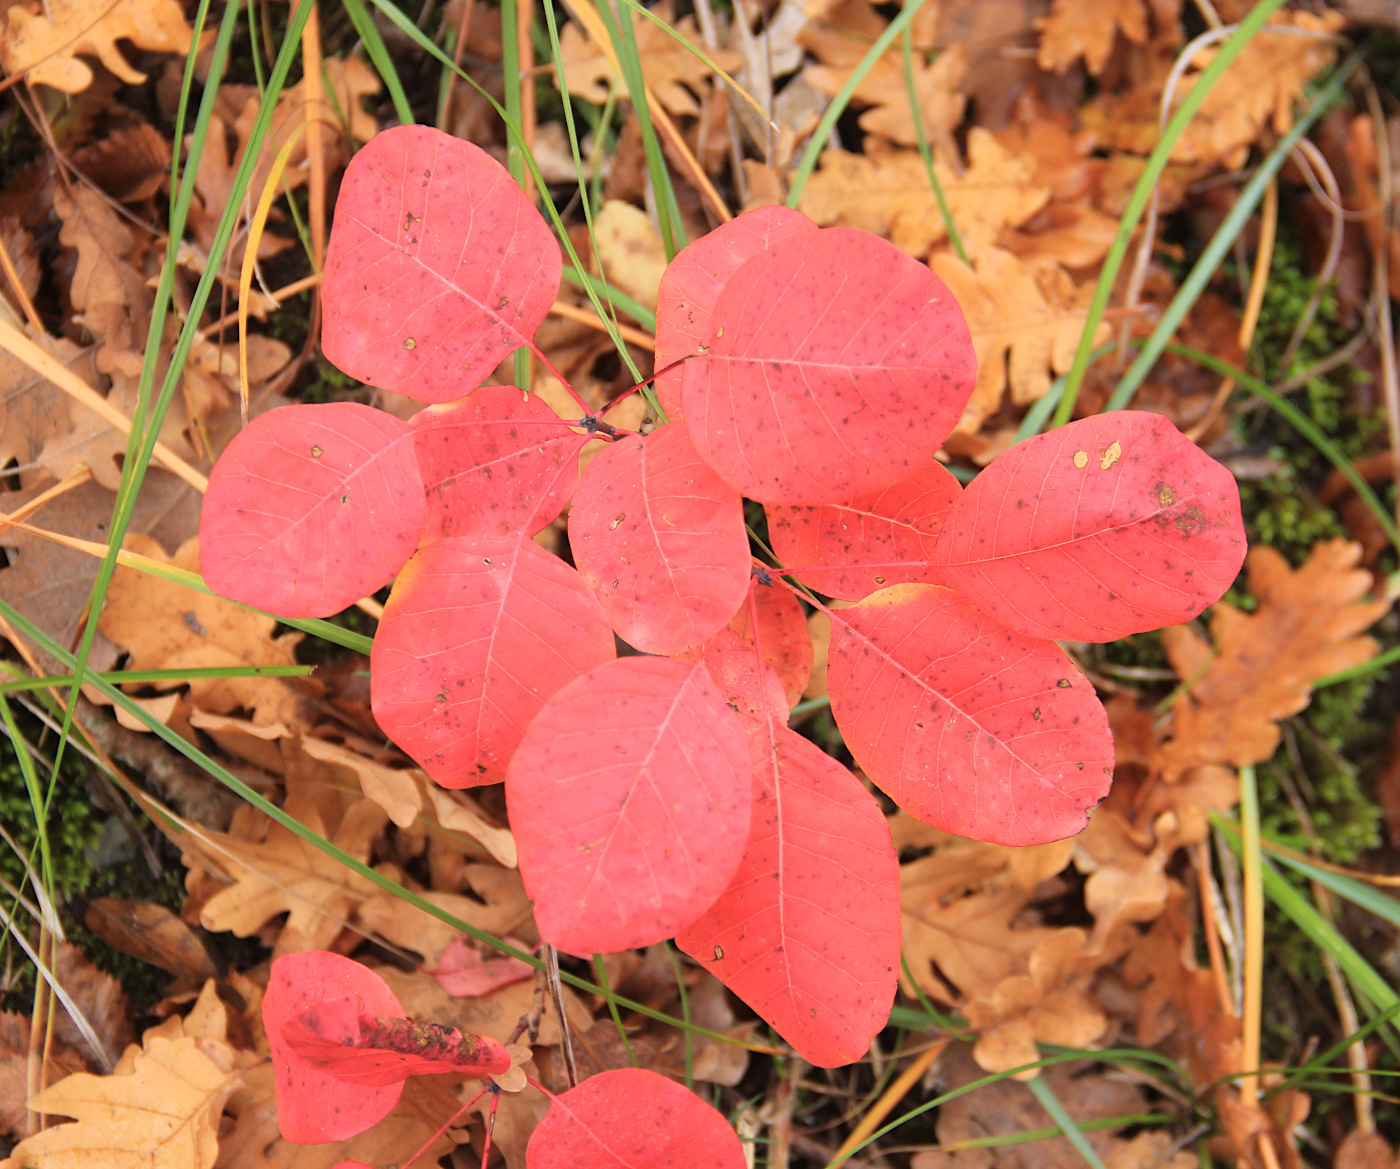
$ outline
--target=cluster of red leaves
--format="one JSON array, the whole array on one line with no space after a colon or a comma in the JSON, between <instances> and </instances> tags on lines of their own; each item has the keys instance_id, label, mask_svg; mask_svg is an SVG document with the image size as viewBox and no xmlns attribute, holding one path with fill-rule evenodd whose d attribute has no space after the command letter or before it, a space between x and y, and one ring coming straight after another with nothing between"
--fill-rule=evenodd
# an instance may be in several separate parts
<instances>
[{"instance_id":1,"label":"cluster of red leaves","mask_svg":"<svg viewBox=\"0 0 1400 1169\"><path fill-rule=\"evenodd\" d=\"M576 453L601 428L588 414L570 425L511 387L472 388L534 334L557 290L561 261L549 229L502 168L476 147L423 127L383 132L351 164L342 187L324 280L326 355L355 377L435 405L405 424L359 405L299 406L262 415L228 450L215 469L202 516L202 570L216 590L285 615L327 615L396 577L371 654L373 709L382 728L445 787L504 781L523 876L544 939L575 955L643 946L673 936L817 1065L849 1063L884 1024L895 989L900 939L897 860L877 802L847 769L787 728L788 693L802 682L772 669L802 612L794 597L759 604L752 590L777 593L765 568L751 568L742 499L768 506L779 551L798 580L861 603L835 614L829 673L833 712L859 764L900 805L944 830L1013 844L1072 835L1111 782L1113 738L1093 688L1050 638L1106 640L1194 617L1233 581L1245 551L1234 479L1158 416L1127 412L1085 420L1015 447L963 491L931 460L969 396L975 365L960 310L936 275L886 242L856 229L818 229L798 213L768 207L742 217L682 252L662 283L657 346L662 359L688 359L661 380L668 421L645 436L617 433L576 484ZM569 503L573 567L530 540ZM748 642L729 628L749 603ZM642 655L615 657L615 633Z\"/></svg>"}]
</instances>

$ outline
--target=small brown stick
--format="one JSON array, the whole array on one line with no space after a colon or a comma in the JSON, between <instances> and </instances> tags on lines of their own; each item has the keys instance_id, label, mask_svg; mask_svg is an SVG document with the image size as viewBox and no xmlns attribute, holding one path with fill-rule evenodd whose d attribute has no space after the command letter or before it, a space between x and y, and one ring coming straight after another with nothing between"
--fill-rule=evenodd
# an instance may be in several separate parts
<instances>
[{"instance_id":1,"label":"small brown stick","mask_svg":"<svg viewBox=\"0 0 1400 1169\"><path fill-rule=\"evenodd\" d=\"M546 943L541 947L546 964L546 980L555 1009L561 1036L561 1044L570 1088L576 1086L579 1080L563 996L557 953L554 947Z\"/></svg>"}]
</instances>

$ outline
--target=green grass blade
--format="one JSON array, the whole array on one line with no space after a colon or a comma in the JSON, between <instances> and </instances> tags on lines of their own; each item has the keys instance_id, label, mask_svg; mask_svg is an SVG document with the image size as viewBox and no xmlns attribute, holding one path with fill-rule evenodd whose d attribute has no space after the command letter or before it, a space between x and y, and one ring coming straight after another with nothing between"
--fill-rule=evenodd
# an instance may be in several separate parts
<instances>
[{"instance_id":1,"label":"green grass blade","mask_svg":"<svg viewBox=\"0 0 1400 1169\"><path fill-rule=\"evenodd\" d=\"M1104 411L1124 409L1159 359L1167 342L1171 339L1212 278L1252 216L1266 189L1284 165L1297 143L1312 125L1344 95L1344 85L1360 61L1354 56L1334 73L1326 85L1314 95L1291 129L1268 154L1240 193L1234 205L1181 285L1150 336L1104 406Z\"/></svg>"},{"instance_id":2,"label":"green grass blade","mask_svg":"<svg viewBox=\"0 0 1400 1169\"><path fill-rule=\"evenodd\" d=\"M652 118L646 95L645 80L641 66L633 22L629 15L614 12L611 0L598 0L597 8L612 43L639 126L656 204L659 232L668 263L687 242L672 179Z\"/></svg>"},{"instance_id":3,"label":"green grass blade","mask_svg":"<svg viewBox=\"0 0 1400 1169\"><path fill-rule=\"evenodd\" d=\"M813 171L836 123L845 111L856 89L894 41L906 30L927 0L908 0L902 11L878 37L831 101L808 142L798 166L793 174L786 205L794 209L798 207L805 184ZM1264 0L1277 4L1280 0Z\"/></svg>"},{"instance_id":4,"label":"green grass blade","mask_svg":"<svg viewBox=\"0 0 1400 1169\"><path fill-rule=\"evenodd\" d=\"M1260 865L1265 894L1321 949L1331 955L1355 987L1375 1009L1386 1012L1400 1010L1400 998L1388 983L1364 958L1322 915L1310 901L1287 881L1268 861ZM1223 831L1226 840L1237 853L1242 852L1242 841L1238 824L1213 811L1210 816L1211 823ZM1391 1027L1397 1027L1392 1018Z\"/></svg>"},{"instance_id":5,"label":"green grass blade","mask_svg":"<svg viewBox=\"0 0 1400 1169\"><path fill-rule=\"evenodd\" d=\"M54 865L47 828L48 818L48 799L34 765L34 760L15 721L11 703L0 693L0 715L3 719L5 730L13 749L30 802L36 833L36 844L40 861L41 884L51 906L57 904L54 885ZM9 917L13 920L15 908L12 904ZM28 865L34 864L32 854Z\"/></svg>"},{"instance_id":6,"label":"green grass blade","mask_svg":"<svg viewBox=\"0 0 1400 1169\"><path fill-rule=\"evenodd\" d=\"M1031 1092L1079 1154L1092 1169L1106 1169L1102 1160L1088 1142L1081 1129L1054 1094L1043 1076L1038 1076L1027 1084Z\"/></svg>"},{"instance_id":7,"label":"green grass blade","mask_svg":"<svg viewBox=\"0 0 1400 1169\"><path fill-rule=\"evenodd\" d=\"M929 182L942 217L950 244L959 259L966 264L970 263L941 184L936 172L916 88L913 63L912 32L906 25L901 37L904 75L918 149L923 161Z\"/></svg>"},{"instance_id":8,"label":"green grass blade","mask_svg":"<svg viewBox=\"0 0 1400 1169\"><path fill-rule=\"evenodd\" d=\"M623 292L610 286L606 281L572 265L564 265L562 277L578 287L600 296L605 296L618 308L632 316L643 329L654 333L656 326L656 317L654 312Z\"/></svg>"},{"instance_id":9,"label":"green grass blade","mask_svg":"<svg viewBox=\"0 0 1400 1169\"><path fill-rule=\"evenodd\" d=\"M252 677L308 677L316 667L306 665L221 667L101 672L98 676L115 685L159 682ZM72 683L78 675L60 675L40 678L20 678L0 683L0 695L18 692L29 692Z\"/></svg>"},{"instance_id":10,"label":"green grass blade","mask_svg":"<svg viewBox=\"0 0 1400 1169\"><path fill-rule=\"evenodd\" d=\"M89 595L88 612L77 653L81 673L90 654L105 598L150 459L207 299L217 274L252 165L254 151L250 145L243 161L243 187L235 186L219 226L229 229L216 239L190 306L188 316L171 360L159 400L151 404L166 316L169 309L179 248L194 192L195 169L187 162L171 203L166 257L157 286L120 483L109 529L108 547ZM209 60L204 91L192 138L189 160L196 162L202 156L218 90L241 8L238 0L227 5ZM49 784L52 793L71 731L79 691L76 680L68 697ZM263 134L272 112L273 98L262 102ZM300 19L303 25L312 7L308 4ZM181 96L182 105L188 100L188 89ZM186 83L193 78L187 68Z\"/></svg>"},{"instance_id":11,"label":"green grass blade","mask_svg":"<svg viewBox=\"0 0 1400 1169\"><path fill-rule=\"evenodd\" d=\"M1350 902L1395 926L1400 927L1400 900L1365 882L1309 864L1302 860L1285 855L1273 854L1272 859L1322 885Z\"/></svg>"},{"instance_id":12,"label":"green grass blade","mask_svg":"<svg viewBox=\"0 0 1400 1169\"><path fill-rule=\"evenodd\" d=\"M362 0L342 0L345 10L364 45L368 56L385 85L393 104L396 115L402 125L413 125L416 121L404 88L386 44L374 23Z\"/></svg>"},{"instance_id":13,"label":"green grass blade","mask_svg":"<svg viewBox=\"0 0 1400 1169\"><path fill-rule=\"evenodd\" d=\"M1206 367L1233 378L1239 387L1259 397L1304 435L1343 475L1372 512L1393 543L1400 545L1400 536L1394 520L1371 487L1357 471L1347 456L1306 413L1253 375L1204 351L1177 343L1165 345L1165 351L1187 357Z\"/></svg>"},{"instance_id":14,"label":"green grass blade","mask_svg":"<svg viewBox=\"0 0 1400 1169\"><path fill-rule=\"evenodd\" d=\"M630 1062L633 1067L638 1067L638 1062L622 1022L616 998L607 975L602 953L595 953L592 959L593 967L599 984L602 988L618 1035Z\"/></svg>"},{"instance_id":15,"label":"green grass blade","mask_svg":"<svg viewBox=\"0 0 1400 1169\"><path fill-rule=\"evenodd\" d=\"M1123 212L1118 229L1103 264L1059 407L1052 424L1058 427L1069 420L1087 369L1094 336L1105 312L1133 234L1176 145L1195 114L1223 73L1281 5L1284 0L1261 0L1250 11L1200 74L1171 118L1146 161L1143 172L1135 185Z\"/></svg>"},{"instance_id":16,"label":"green grass blade","mask_svg":"<svg viewBox=\"0 0 1400 1169\"><path fill-rule=\"evenodd\" d=\"M1357 666L1336 673L1317 680L1313 685L1315 689L1362 677L1383 670L1400 661L1400 646L1396 646Z\"/></svg>"}]
</instances>

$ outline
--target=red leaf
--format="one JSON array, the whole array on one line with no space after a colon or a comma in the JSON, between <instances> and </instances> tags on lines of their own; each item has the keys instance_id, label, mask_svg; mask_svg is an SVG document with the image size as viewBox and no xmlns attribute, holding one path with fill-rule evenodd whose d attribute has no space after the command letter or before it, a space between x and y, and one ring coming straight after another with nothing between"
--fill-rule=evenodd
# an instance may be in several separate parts
<instances>
[{"instance_id":1,"label":"red leaf","mask_svg":"<svg viewBox=\"0 0 1400 1169\"><path fill-rule=\"evenodd\" d=\"M422 540L448 536L505 536L521 530L532 536L553 521L567 503L577 482L577 455L590 436L570 430L541 399L511 386L485 386L458 401L422 410L413 417L415 450L428 496Z\"/></svg>"},{"instance_id":2,"label":"red leaf","mask_svg":"<svg viewBox=\"0 0 1400 1169\"><path fill-rule=\"evenodd\" d=\"M562 264L559 248L548 227L504 167L478 147L426 126L400 126L380 133L353 158L342 179L322 284L324 319L322 345L326 358L353 377L425 402L448 402L480 383L507 354L530 342L557 294Z\"/></svg>"},{"instance_id":3,"label":"red leaf","mask_svg":"<svg viewBox=\"0 0 1400 1169\"><path fill-rule=\"evenodd\" d=\"M655 369L662 369L688 354L702 353L709 340L711 315L723 286L743 263L766 250L770 245L787 236L817 229L803 213L778 205L757 207L718 227L682 250L665 270L659 288L656 318ZM681 417L682 387L688 372L700 365L689 361L683 367L657 378L655 384L660 402L671 422Z\"/></svg>"},{"instance_id":4,"label":"red leaf","mask_svg":"<svg viewBox=\"0 0 1400 1169\"><path fill-rule=\"evenodd\" d=\"M1001 626L950 589L916 583L882 590L856 606L833 613L828 675L833 713L855 758L871 779L911 815L950 833L1001 844L1030 845L1064 838L1081 831L1091 810L1109 789L1115 757L1107 717L1090 684L1053 642L1032 639Z\"/></svg>"},{"instance_id":5,"label":"red leaf","mask_svg":"<svg viewBox=\"0 0 1400 1169\"><path fill-rule=\"evenodd\" d=\"M367 1130L393 1110L403 1090L400 1082L372 1088L353 1086L308 1063L287 1045L284 1036L288 1025L303 1012L325 1000L354 996L366 1012L383 1016L403 1015L401 1006L383 979L359 963L324 950L280 956L273 962L261 1011L271 1051L280 1129L285 1140L300 1144L345 1140Z\"/></svg>"},{"instance_id":6,"label":"red leaf","mask_svg":"<svg viewBox=\"0 0 1400 1169\"><path fill-rule=\"evenodd\" d=\"M393 1016L367 1014L359 995L353 994L321 1001L281 1024L281 1039L287 1050L308 1067L325 1072L339 1082L372 1089L398 1083L414 1075L461 1074L478 1077L506 1071L511 1057L496 1040L435 1023L410 1021L398 1009Z\"/></svg>"},{"instance_id":7,"label":"red leaf","mask_svg":"<svg viewBox=\"0 0 1400 1169\"><path fill-rule=\"evenodd\" d=\"M726 625L748 591L750 556L740 495L720 479L693 449L684 421L656 428L646 439L629 436L616 441L595 456L579 482L569 520L569 538L575 561L622 640L647 653L674 654L703 641Z\"/></svg>"},{"instance_id":8,"label":"red leaf","mask_svg":"<svg viewBox=\"0 0 1400 1169\"><path fill-rule=\"evenodd\" d=\"M324 617L335 614L390 582L418 543L424 508L423 486L413 457L410 426L384 412L351 402L280 407L256 417L228 446L214 468L202 506L200 524L200 564L205 581L220 595L285 617Z\"/></svg>"},{"instance_id":9,"label":"red leaf","mask_svg":"<svg viewBox=\"0 0 1400 1169\"><path fill-rule=\"evenodd\" d=\"M765 509L772 546L781 563L797 567L794 575L818 593L844 600L859 600L884 586L927 581L928 563L944 521L962 490L956 478L943 467L933 462L909 478L884 489L842 503L813 506L768 505ZM811 570L810 565L831 566Z\"/></svg>"},{"instance_id":10,"label":"red leaf","mask_svg":"<svg viewBox=\"0 0 1400 1169\"><path fill-rule=\"evenodd\" d=\"M444 990L455 997L476 997L487 994L496 989L533 976L535 970L526 963L508 955L489 956L472 947L465 938L459 937L453 940L444 951L432 975ZM527 949L526 945L513 938L504 939L521 949Z\"/></svg>"},{"instance_id":11,"label":"red leaf","mask_svg":"<svg viewBox=\"0 0 1400 1169\"><path fill-rule=\"evenodd\" d=\"M1187 621L1218 600L1235 579L1247 550L1235 477L1159 415L1138 411L1116 411L1083 419L1015 445L976 477L955 505L934 554L934 579L957 589L1004 624L1029 636L1100 642Z\"/></svg>"},{"instance_id":12,"label":"red leaf","mask_svg":"<svg viewBox=\"0 0 1400 1169\"><path fill-rule=\"evenodd\" d=\"M747 642L732 629L724 629L697 648L687 651L686 657L703 661L728 706L746 719L765 720L769 712L786 723L790 707L782 682L773 668L757 654L751 642Z\"/></svg>"},{"instance_id":13,"label":"red leaf","mask_svg":"<svg viewBox=\"0 0 1400 1169\"><path fill-rule=\"evenodd\" d=\"M749 761L741 723L722 701L703 663L648 657L628 657L602 665L561 690L531 723L508 771L506 796L526 892L533 898L540 937L576 956L649 945L670 937L704 911L723 890L740 858L749 816Z\"/></svg>"},{"instance_id":14,"label":"red leaf","mask_svg":"<svg viewBox=\"0 0 1400 1169\"><path fill-rule=\"evenodd\" d=\"M957 421L973 386L975 360L966 324L950 291L928 268L886 242L863 231L833 228L784 238L742 266L726 284L714 308L708 354L687 364L703 365L703 376L686 378L682 405L697 449L722 477L748 497L767 503L831 503L887 487L926 465Z\"/></svg>"},{"instance_id":15,"label":"red leaf","mask_svg":"<svg viewBox=\"0 0 1400 1169\"><path fill-rule=\"evenodd\" d=\"M720 1113L683 1086L649 1070L620 1069L600 1073L551 1100L550 1107L530 1138L526 1155L527 1169L743 1169L746 1163L740 1139Z\"/></svg>"},{"instance_id":16,"label":"red leaf","mask_svg":"<svg viewBox=\"0 0 1400 1169\"><path fill-rule=\"evenodd\" d=\"M758 642L763 659L771 665L781 679L789 709L799 702L811 676L814 654L806 616L799 601L780 582L767 587L759 583L752 593L758 616ZM752 645L755 639L751 611L747 600L730 621L730 629L742 635L746 643Z\"/></svg>"},{"instance_id":17,"label":"red leaf","mask_svg":"<svg viewBox=\"0 0 1400 1169\"><path fill-rule=\"evenodd\" d=\"M754 800L746 850L728 888L703 916L676 936L676 943L718 977L814 1065L832 1068L858 1060L887 1022L897 983L901 938L898 862L885 819L872 797L855 776L805 738L770 718L750 735Z\"/></svg>"},{"instance_id":18,"label":"red leaf","mask_svg":"<svg viewBox=\"0 0 1400 1169\"><path fill-rule=\"evenodd\" d=\"M459 788L499 782L530 720L558 689L615 654L614 637L601 610L577 572L524 537L452 538L427 543L405 566L386 605L371 651L372 708L381 728L442 786Z\"/></svg>"}]
</instances>

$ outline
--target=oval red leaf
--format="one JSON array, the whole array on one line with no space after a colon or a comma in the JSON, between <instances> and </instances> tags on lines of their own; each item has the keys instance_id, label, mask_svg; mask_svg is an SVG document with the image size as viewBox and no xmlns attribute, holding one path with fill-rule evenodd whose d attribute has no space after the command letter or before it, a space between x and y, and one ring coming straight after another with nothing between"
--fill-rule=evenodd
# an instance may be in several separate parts
<instances>
[{"instance_id":1,"label":"oval red leaf","mask_svg":"<svg viewBox=\"0 0 1400 1169\"><path fill-rule=\"evenodd\" d=\"M742 1169L746 1166L742 1143L721 1114L685 1087L649 1070L629 1068L602 1072L551 1100L549 1109L532 1134L526 1152L527 1169Z\"/></svg>"},{"instance_id":2,"label":"oval red leaf","mask_svg":"<svg viewBox=\"0 0 1400 1169\"><path fill-rule=\"evenodd\" d=\"M383 979L359 963L325 950L280 956L273 963L261 1008L274 1071L279 1125L283 1137L292 1143L307 1144L344 1140L365 1131L391 1112L401 1096L402 1082L370 1088L349 1084L309 1064L286 1044L283 1034L294 1019L321 1002L353 996L370 1013L386 1016L403 1015L401 1006Z\"/></svg>"},{"instance_id":3,"label":"oval red leaf","mask_svg":"<svg viewBox=\"0 0 1400 1169\"><path fill-rule=\"evenodd\" d=\"M307 1066L322 1071L343 1083L372 1088L398 1083L414 1075L453 1074L480 1077L502 1073L510 1067L510 1055L498 1041L441 1024L411 1021L399 1011L392 1016L374 1015L362 1004L359 994L318 1002L283 1024L282 1039L287 1048Z\"/></svg>"},{"instance_id":4,"label":"oval red leaf","mask_svg":"<svg viewBox=\"0 0 1400 1169\"><path fill-rule=\"evenodd\" d=\"M786 723L790 707L781 679L769 663L760 656L752 645L732 629L724 629L698 647L687 651L686 657L703 661L727 705L745 719L764 720L770 714Z\"/></svg>"},{"instance_id":5,"label":"oval red leaf","mask_svg":"<svg viewBox=\"0 0 1400 1169\"><path fill-rule=\"evenodd\" d=\"M508 772L506 794L525 889L533 900L540 936L561 950L580 956L649 945L670 937L701 914L723 890L739 860L749 817L750 787L748 752L739 718L724 704L703 662L629 656L603 665L559 691L531 723Z\"/></svg>"},{"instance_id":6,"label":"oval red leaf","mask_svg":"<svg viewBox=\"0 0 1400 1169\"><path fill-rule=\"evenodd\" d=\"M484 386L464 399L419 411L413 418L415 451L428 497L422 540L453 536L502 536L521 531L532 536L553 521L567 504L577 481L577 456L590 436L572 431L537 395L526 395L514 386Z\"/></svg>"},{"instance_id":7,"label":"oval red leaf","mask_svg":"<svg viewBox=\"0 0 1400 1169\"><path fill-rule=\"evenodd\" d=\"M746 851L727 889L702 917L677 935L676 944L718 977L814 1065L839 1067L862 1057L887 1021L897 985L901 939L899 866L888 826L874 799L854 775L806 739L769 718L750 735L754 799Z\"/></svg>"},{"instance_id":8,"label":"oval red leaf","mask_svg":"<svg viewBox=\"0 0 1400 1169\"><path fill-rule=\"evenodd\" d=\"M558 689L615 654L614 638L601 609L575 570L522 537L475 538L461 537L427 543L405 566L386 605L371 651L372 707L381 728L443 787L457 788L500 782L530 719Z\"/></svg>"},{"instance_id":9,"label":"oval red leaf","mask_svg":"<svg viewBox=\"0 0 1400 1169\"><path fill-rule=\"evenodd\" d=\"M744 263L784 237L817 228L804 213L779 205L757 207L722 225L680 251L664 272L659 288L656 318L655 369L662 369L685 356L704 352L703 346L709 341L711 314L724 285ZM655 385L662 408L672 422L681 416L682 386L687 373L696 363L691 362L657 378Z\"/></svg>"},{"instance_id":10,"label":"oval red leaf","mask_svg":"<svg viewBox=\"0 0 1400 1169\"><path fill-rule=\"evenodd\" d=\"M200 518L200 569L207 583L220 595L284 617L325 617L337 613L390 582L417 546L424 513L423 485L413 456L410 426L387 413L354 403L285 406L259 415L230 443L212 471Z\"/></svg>"},{"instance_id":11,"label":"oval red leaf","mask_svg":"<svg viewBox=\"0 0 1400 1169\"><path fill-rule=\"evenodd\" d=\"M1009 627L1033 637L1100 642L1188 621L1219 599L1234 581L1248 551L1234 475L1183 436L1167 418L1142 411L1115 411L1083 419L1015 445L976 477L953 508L935 551L933 580L952 586Z\"/></svg>"},{"instance_id":12,"label":"oval red leaf","mask_svg":"<svg viewBox=\"0 0 1400 1169\"><path fill-rule=\"evenodd\" d=\"M841 503L812 506L769 505L765 508L772 547L781 563L795 567L793 574L816 592L843 600L859 600L883 587L927 580L929 560L945 520L962 490L954 475L933 462L915 474L889 487Z\"/></svg>"},{"instance_id":13,"label":"oval red leaf","mask_svg":"<svg viewBox=\"0 0 1400 1169\"><path fill-rule=\"evenodd\" d=\"M629 436L612 443L593 459L579 482L569 520L570 544L577 566L594 591L620 637L646 653L673 654L700 643L726 626L748 590L750 558L741 499L694 451L684 421L656 428L646 439Z\"/></svg>"},{"instance_id":14,"label":"oval red leaf","mask_svg":"<svg viewBox=\"0 0 1400 1169\"><path fill-rule=\"evenodd\" d=\"M1039 844L1075 835L1111 784L1115 752L1106 714L1090 683L1053 642L1032 639L1001 626L950 589L914 583L880 591L859 604L833 613L828 673L832 711L855 758L872 780L911 815L950 833L1005 845Z\"/></svg>"},{"instance_id":15,"label":"oval red leaf","mask_svg":"<svg viewBox=\"0 0 1400 1169\"><path fill-rule=\"evenodd\" d=\"M744 264L725 286L715 306L707 355L686 364L702 365L703 375L686 378L682 404L696 447L707 462L744 495L765 503L832 503L886 487L925 466L956 423L973 386L975 361L967 326L951 292L926 266L868 232L833 228L787 237Z\"/></svg>"},{"instance_id":16,"label":"oval red leaf","mask_svg":"<svg viewBox=\"0 0 1400 1169\"><path fill-rule=\"evenodd\" d=\"M426 126L401 126L379 133L352 159L341 182L322 283L323 353L336 366L359 380L426 402L448 402L482 381L504 357L531 340L558 292L562 258L552 233L506 169L477 146Z\"/></svg>"},{"instance_id":17,"label":"oval red leaf","mask_svg":"<svg viewBox=\"0 0 1400 1169\"><path fill-rule=\"evenodd\" d=\"M757 640L762 657L776 672L781 681L789 708L797 704L811 677L814 653L806 615L796 597L780 582L764 586L760 581L751 596L757 611L757 639L753 627L753 613L747 600L731 620L729 628L740 635L751 646Z\"/></svg>"}]
</instances>

